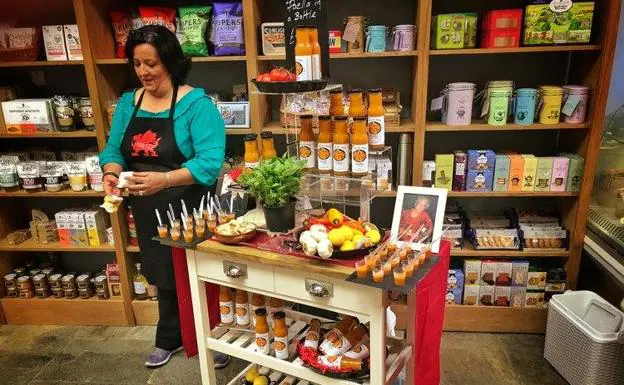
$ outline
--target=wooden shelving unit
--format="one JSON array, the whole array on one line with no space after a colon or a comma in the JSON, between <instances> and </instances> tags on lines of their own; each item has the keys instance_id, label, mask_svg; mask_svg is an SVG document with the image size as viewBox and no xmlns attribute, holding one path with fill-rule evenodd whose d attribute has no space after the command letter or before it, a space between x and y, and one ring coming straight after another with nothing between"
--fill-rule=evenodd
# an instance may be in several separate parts
<instances>
[{"instance_id":1,"label":"wooden shelving unit","mask_svg":"<svg viewBox=\"0 0 624 385\"><path fill-rule=\"evenodd\" d=\"M55 66L53 67L62 66L81 66L85 63L81 60L73 60L71 61L22 61L4 62L0 62L0 68L25 67L44 67Z\"/></svg>"},{"instance_id":2,"label":"wooden shelving unit","mask_svg":"<svg viewBox=\"0 0 624 385\"><path fill-rule=\"evenodd\" d=\"M533 197L575 197L580 194L577 192L525 192L480 192L458 191L449 191L448 195L449 197L466 198L495 198L518 197L530 198Z\"/></svg>"},{"instance_id":3,"label":"wooden shelving unit","mask_svg":"<svg viewBox=\"0 0 624 385\"><path fill-rule=\"evenodd\" d=\"M42 244L38 243L31 239L29 239L22 243L17 245L10 245L6 239L0 240L0 251L25 252L29 251L38 252L36 251L43 252L114 252L115 250L114 246L107 244L99 247L93 246L68 246L60 245L57 241L56 243Z\"/></svg>"},{"instance_id":4,"label":"wooden shelving unit","mask_svg":"<svg viewBox=\"0 0 624 385\"><path fill-rule=\"evenodd\" d=\"M569 251L558 253L526 252L488 252L472 250L454 251L456 257L565 258L569 288L576 288L589 201L603 123L619 17L619 0L607 0L597 3L592 43L587 45L525 47L502 49L430 50L432 16L440 13L470 11L470 6L435 0L401 0L401 7L383 14L388 25L414 23L417 27L416 50L407 52L332 54L332 81L351 87L395 86L401 89L404 117L400 127L388 127L388 133L413 133L413 185L422 185L422 163L433 155L427 151L448 152L459 149L480 148L502 132L514 131L494 148L521 151L522 136L529 135L537 146L542 137L557 137L556 142L544 151L544 156L561 151L577 153L585 158L584 183L579 193L450 193L453 198L467 198L488 205L490 198L547 198L560 208L565 225L570 231ZM592 89L587 123L578 125L567 124L493 127L478 121L467 127L443 126L428 114L431 99L438 96L450 73L456 73L455 80L474 81L481 85L485 80L504 79L516 80L521 86L536 86L544 84L584 84ZM108 132L107 102L118 97L129 82L128 71L119 69L126 61L115 57L115 46L108 11L119 3L112 0L19 0L9 0L0 3L0 12L25 25L78 23L84 55L83 62L54 62L0 63L0 67L11 67L12 72L34 68L75 67L84 72L93 106L97 130L74 138L90 140L95 136L99 150L105 146ZM246 51L245 56L192 58L194 70L205 76L191 76L208 82L198 86L210 88L211 82L232 84L248 81L251 127L247 129L227 129L232 141L240 141L240 135L270 130L277 134L286 132L278 122L276 99L255 93L255 86L250 81L260 73L269 70L275 61L283 61L284 57L262 56L258 33L261 23L279 20L279 7L259 0L242 0ZM101 312L100 323L105 324L153 322L155 304L132 301L131 278L138 248L128 248L124 209L111 216L116 246L97 251L114 251L122 279L122 300L117 302L75 301L26 301L0 300L5 314L0 311L0 324L4 318L9 323L50 323L49 317L24 315L38 312L41 307L63 314L80 314L69 320L51 317L54 323L92 324ZM447 308L445 329L453 330L507 332L544 332L546 310L452 306ZM331 12L340 20L358 9L367 10L366 1L347 0L334 4ZM0 204L12 202L8 199L35 197L92 197L88 193L77 195L60 195L13 193L0 193ZM475 11L500 8L499 3L491 1L474 3ZM244 79L234 79L231 75L244 66ZM342 23L332 21L331 28L342 29ZM9 255L7 246L0 243L0 250ZM10 267L0 262L0 274ZM152 4L146 0L139 0L135 5ZM453 140L451 135L459 135L461 139ZM17 308L20 312L22 318L16 318Z\"/></svg>"},{"instance_id":5,"label":"wooden shelving unit","mask_svg":"<svg viewBox=\"0 0 624 385\"><path fill-rule=\"evenodd\" d=\"M157 325L158 321L158 302L156 301L145 300L141 301L137 300L132 300L132 306L135 319L137 325Z\"/></svg>"},{"instance_id":6,"label":"wooden shelving unit","mask_svg":"<svg viewBox=\"0 0 624 385\"><path fill-rule=\"evenodd\" d=\"M80 138L95 138L97 134L95 131L81 130L75 130L77 131L65 132L40 132L29 134L17 134L5 132L0 132L0 138L12 138L16 139L31 138L59 139Z\"/></svg>"},{"instance_id":7,"label":"wooden shelving unit","mask_svg":"<svg viewBox=\"0 0 624 385\"><path fill-rule=\"evenodd\" d=\"M13 192L0 191L0 198L5 197L33 198L99 198L103 198L105 194L102 192L97 192L92 190L88 190L79 192L74 191L70 189L66 189L58 192L49 192L45 191L32 193L21 190Z\"/></svg>"},{"instance_id":8,"label":"wooden shelving unit","mask_svg":"<svg viewBox=\"0 0 624 385\"><path fill-rule=\"evenodd\" d=\"M52 297L44 299L20 299L4 298L0 300L7 323L12 324L68 325L127 325L127 320L125 315L124 302L116 299L100 300L96 298L86 299L68 299L64 298L58 299Z\"/></svg>"},{"instance_id":9,"label":"wooden shelving unit","mask_svg":"<svg viewBox=\"0 0 624 385\"><path fill-rule=\"evenodd\" d=\"M523 250L478 250L473 248L469 241L465 240L463 249L451 249L451 257L482 258L511 258L515 259L534 258L567 258L570 254L568 250L559 251L531 250L527 249Z\"/></svg>"}]
</instances>

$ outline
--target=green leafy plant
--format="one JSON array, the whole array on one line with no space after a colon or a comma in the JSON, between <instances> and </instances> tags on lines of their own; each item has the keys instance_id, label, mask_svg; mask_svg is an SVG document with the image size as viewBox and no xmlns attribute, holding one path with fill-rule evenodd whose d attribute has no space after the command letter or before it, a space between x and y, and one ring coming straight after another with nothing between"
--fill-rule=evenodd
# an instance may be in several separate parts
<instances>
[{"instance_id":1,"label":"green leafy plant","mask_svg":"<svg viewBox=\"0 0 624 385\"><path fill-rule=\"evenodd\" d=\"M283 157L276 157L267 161L261 162L258 167L251 172L243 172L238 179L238 182L249 192L257 196L264 207L271 208L276 208L284 206L294 198L300 191L300 183L303 176L303 168L306 164L305 160L298 160L295 158L284 155Z\"/></svg>"}]
</instances>

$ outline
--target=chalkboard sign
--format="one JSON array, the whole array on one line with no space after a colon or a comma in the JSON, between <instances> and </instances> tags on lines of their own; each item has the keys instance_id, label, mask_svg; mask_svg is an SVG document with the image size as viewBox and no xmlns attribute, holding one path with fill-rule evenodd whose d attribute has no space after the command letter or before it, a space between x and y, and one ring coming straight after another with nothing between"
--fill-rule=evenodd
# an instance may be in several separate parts
<instances>
[{"instance_id":1,"label":"chalkboard sign","mask_svg":"<svg viewBox=\"0 0 624 385\"><path fill-rule=\"evenodd\" d=\"M329 63L329 39L327 23L327 0L284 0L285 8L284 6L285 13L284 17L286 44L286 59L289 64L288 67L294 68L295 62L295 56L294 51L296 40L295 29L302 26L318 28L319 39L319 43L321 47L321 65L323 78L330 78Z\"/></svg>"}]
</instances>

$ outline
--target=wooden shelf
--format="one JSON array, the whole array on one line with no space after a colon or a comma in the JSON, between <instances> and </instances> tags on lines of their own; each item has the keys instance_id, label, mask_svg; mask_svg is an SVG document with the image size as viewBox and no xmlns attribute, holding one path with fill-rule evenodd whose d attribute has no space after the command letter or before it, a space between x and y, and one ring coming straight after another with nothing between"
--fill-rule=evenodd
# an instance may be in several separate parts
<instances>
[{"instance_id":1,"label":"wooden shelf","mask_svg":"<svg viewBox=\"0 0 624 385\"><path fill-rule=\"evenodd\" d=\"M495 192L493 191L483 192L453 191L448 191L448 197L467 198L490 197L495 198L518 197L524 197L528 198L533 197L575 197L579 195L579 192L508 192Z\"/></svg>"},{"instance_id":2,"label":"wooden shelf","mask_svg":"<svg viewBox=\"0 0 624 385\"><path fill-rule=\"evenodd\" d=\"M570 255L568 250L561 251L552 251L530 250L476 250L469 241L465 240L463 249L451 249L451 257L458 257L483 258L566 258Z\"/></svg>"},{"instance_id":3,"label":"wooden shelf","mask_svg":"<svg viewBox=\"0 0 624 385\"><path fill-rule=\"evenodd\" d=\"M519 131L540 130L585 129L591 126L589 122L580 124L561 123L552 125L542 124L520 125L511 124L503 126L497 126L489 125L484 122L476 122L472 124L464 126L446 125L439 122L427 122L425 128L426 131L431 132L451 132L474 131Z\"/></svg>"},{"instance_id":4,"label":"wooden shelf","mask_svg":"<svg viewBox=\"0 0 624 385\"><path fill-rule=\"evenodd\" d=\"M503 333L544 333L546 328L547 309L503 307L496 307L453 305L446 305L444 321L444 331L482 332Z\"/></svg>"},{"instance_id":5,"label":"wooden shelf","mask_svg":"<svg viewBox=\"0 0 624 385\"><path fill-rule=\"evenodd\" d=\"M385 129L386 133L413 133L415 130L415 126L413 122L410 118L403 118L399 126L386 126ZM271 121L264 124L263 131L270 131L274 134L286 134L287 130L282 125L279 121Z\"/></svg>"},{"instance_id":6,"label":"wooden shelf","mask_svg":"<svg viewBox=\"0 0 624 385\"><path fill-rule=\"evenodd\" d=\"M17 139L26 138L56 138L60 139L75 138L96 138L96 131L80 130L76 131L66 132L61 132L57 131L53 132L39 132L30 134L17 134L5 132L0 132L0 138L13 138Z\"/></svg>"},{"instance_id":7,"label":"wooden shelf","mask_svg":"<svg viewBox=\"0 0 624 385\"><path fill-rule=\"evenodd\" d=\"M468 55L491 54L527 53L544 52L560 52L583 51L597 51L601 49L600 45L569 45L565 46L533 46L523 47L501 48L485 48L463 49L449 49L437 50L433 49L429 50L429 54L434 56L441 55Z\"/></svg>"},{"instance_id":8,"label":"wooden shelf","mask_svg":"<svg viewBox=\"0 0 624 385\"><path fill-rule=\"evenodd\" d=\"M72 299L50 297L45 299L25 299L3 298L0 301L8 324L59 325L127 325L123 301L119 299L100 300L95 297L90 299L82 299L78 298Z\"/></svg>"},{"instance_id":9,"label":"wooden shelf","mask_svg":"<svg viewBox=\"0 0 624 385\"><path fill-rule=\"evenodd\" d=\"M137 300L132 300L132 306L135 318L136 325L149 325L154 326L158 324L159 315L158 310L158 301L145 300L141 301Z\"/></svg>"},{"instance_id":10,"label":"wooden shelf","mask_svg":"<svg viewBox=\"0 0 624 385\"><path fill-rule=\"evenodd\" d=\"M418 51L414 50L412 51L397 51L375 52L349 53L331 53L330 56L331 59L361 59L370 58L393 57L414 57L418 55ZM263 61L280 61L286 59L285 55L258 55L258 60Z\"/></svg>"},{"instance_id":11,"label":"wooden shelf","mask_svg":"<svg viewBox=\"0 0 624 385\"><path fill-rule=\"evenodd\" d=\"M36 242L31 238L18 245L11 246L6 239L0 240L0 251L16 251L63 252L115 252L114 246L106 244L106 245L98 247L90 246L61 246L58 242L49 244L41 244Z\"/></svg>"},{"instance_id":12,"label":"wooden shelf","mask_svg":"<svg viewBox=\"0 0 624 385\"><path fill-rule=\"evenodd\" d=\"M226 135L245 135L253 132L252 131L250 128L249 128L226 128Z\"/></svg>"},{"instance_id":13,"label":"wooden shelf","mask_svg":"<svg viewBox=\"0 0 624 385\"><path fill-rule=\"evenodd\" d=\"M84 64L82 60L74 60L70 61L24 61L4 62L0 62L0 67L26 67L59 66L81 66Z\"/></svg>"},{"instance_id":14,"label":"wooden shelf","mask_svg":"<svg viewBox=\"0 0 624 385\"><path fill-rule=\"evenodd\" d=\"M139 246L128 245L127 247L126 245L126 251L128 252L135 253L139 253L140 251L140 250Z\"/></svg>"},{"instance_id":15,"label":"wooden shelf","mask_svg":"<svg viewBox=\"0 0 624 385\"><path fill-rule=\"evenodd\" d=\"M0 197L10 197L33 198L58 198L69 197L92 198L100 198L105 196L104 192L97 192L92 190L88 190L80 192L73 191L69 188L58 192L49 192L45 191L32 193L21 190L13 192L8 192L0 191Z\"/></svg>"},{"instance_id":16,"label":"wooden shelf","mask_svg":"<svg viewBox=\"0 0 624 385\"><path fill-rule=\"evenodd\" d=\"M246 56L210 56L206 57L192 57L191 60L194 63L219 62L225 62L246 61ZM96 64L101 65L122 65L127 63L126 58L110 58L106 59L95 59Z\"/></svg>"}]
</instances>

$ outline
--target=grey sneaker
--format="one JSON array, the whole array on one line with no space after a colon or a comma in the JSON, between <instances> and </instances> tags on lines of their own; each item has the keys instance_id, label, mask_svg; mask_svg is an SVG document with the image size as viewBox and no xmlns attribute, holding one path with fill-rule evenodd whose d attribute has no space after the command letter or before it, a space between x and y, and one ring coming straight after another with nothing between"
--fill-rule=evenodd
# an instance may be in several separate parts
<instances>
[{"instance_id":1,"label":"grey sneaker","mask_svg":"<svg viewBox=\"0 0 624 385\"><path fill-rule=\"evenodd\" d=\"M216 369L220 369L224 368L229 364L231 360L230 356L223 353L218 352L214 352L213 354L214 364L214 368Z\"/></svg>"},{"instance_id":2,"label":"grey sneaker","mask_svg":"<svg viewBox=\"0 0 624 385\"><path fill-rule=\"evenodd\" d=\"M171 356L183 349L183 346L173 350L167 350L159 348L155 348L155 350L149 354L144 365L149 368L156 368L164 365L170 360Z\"/></svg>"}]
</instances>

